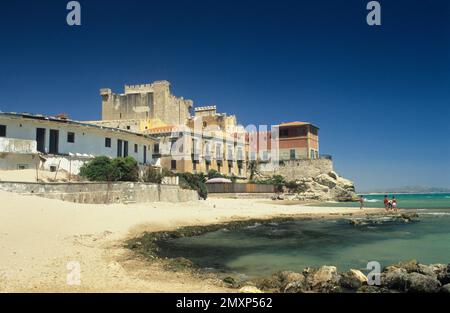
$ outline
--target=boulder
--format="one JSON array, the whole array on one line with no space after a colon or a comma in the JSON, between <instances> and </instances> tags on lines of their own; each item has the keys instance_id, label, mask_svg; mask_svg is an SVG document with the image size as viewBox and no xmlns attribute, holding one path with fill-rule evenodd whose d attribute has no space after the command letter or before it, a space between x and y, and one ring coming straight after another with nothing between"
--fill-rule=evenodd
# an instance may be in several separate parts
<instances>
[{"instance_id":1,"label":"boulder","mask_svg":"<svg viewBox=\"0 0 450 313\"><path fill-rule=\"evenodd\" d=\"M408 272L403 268L395 268L381 274L381 286L389 289L393 289L401 291L406 291L406 290L408 283Z\"/></svg>"},{"instance_id":2,"label":"boulder","mask_svg":"<svg viewBox=\"0 0 450 313\"><path fill-rule=\"evenodd\" d=\"M441 287L441 283L437 279L415 272L408 274L406 290L413 293L433 293L438 292Z\"/></svg>"},{"instance_id":3,"label":"boulder","mask_svg":"<svg viewBox=\"0 0 450 313\"><path fill-rule=\"evenodd\" d=\"M421 274L435 278L437 278L437 274L436 274L432 265L429 266L421 264L418 264L418 268L417 272Z\"/></svg>"},{"instance_id":4,"label":"boulder","mask_svg":"<svg viewBox=\"0 0 450 313\"><path fill-rule=\"evenodd\" d=\"M336 172L332 171L328 173L328 177L329 176L335 180L337 180L339 176Z\"/></svg>"},{"instance_id":5,"label":"boulder","mask_svg":"<svg viewBox=\"0 0 450 313\"><path fill-rule=\"evenodd\" d=\"M442 286L440 290L441 293L445 293L450 294L450 284L445 284L447 285Z\"/></svg>"},{"instance_id":6,"label":"boulder","mask_svg":"<svg viewBox=\"0 0 450 313\"><path fill-rule=\"evenodd\" d=\"M353 192L355 192L355 190L354 183L351 181L347 179L341 177L337 177L337 185L345 190Z\"/></svg>"},{"instance_id":7,"label":"boulder","mask_svg":"<svg viewBox=\"0 0 450 313\"><path fill-rule=\"evenodd\" d=\"M337 201L347 202L349 201L353 201L357 200L357 194L352 191L350 191L342 187L337 185L332 189L330 191L331 198Z\"/></svg>"},{"instance_id":8,"label":"boulder","mask_svg":"<svg viewBox=\"0 0 450 313\"><path fill-rule=\"evenodd\" d=\"M407 271L409 273L414 272L418 272L419 270L419 265L417 261L415 260L410 260L406 261L402 261L391 265L387 267L383 270L388 272L397 269L403 269Z\"/></svg>"},{"instance_id":9,"label":"boulder","mask_svg":"<svg viewBox=\"0 0 450 313\"><path fill-rule=\"evenodd\" d=\"M437 279L441 282L442 285L445 285L450 283L450 263L446 268L442 269L437 275Z\"/></svg>"},{"instance_id":10,"label":"boulder","mask_svg":"<svg viewBox=\"0 0 450 313\"><path fill-rule=\"evenodd\" d=\"M261 278L260 278L256 280L256 287L262 290L270 292L278 292L283 289L283 282L280 273L276 273L269 277Z\"/></svg>"},{"instance_id":11,"label":"boulder","mask_svg":"<svg viewBox=\"0 0 450 313\"><path fill-rule=\"evenodd\" d=\"M307 275L306 280L307 285L314 291L321 292L335 292L340 290L339 282L340 276L337 271L337 268L333 266L323 266L318 269L309 271L311 272Z\"/></svg>"},{"instance_id":12,"label":"boulder","mask_svg":"<svg viewBox=\"0 0 450 313\"><path fill-rule=\"evenodd\" d=\"M303 274L295 272L289 271L284 271L279 274L282 283L286 285L293 282L304 281L305 281L305 277Z\"/></svg>"},{"instance_id":13,"label":"boulder","mask_svg":"<svg viewBox=\"0 0 450 313\"><path fill-rule=\"evenodd\" d=\"M288 283L285 287L283 291L283 292L288 293L303 293L308 291L308 288L306 283L304 279L303 281L296 281Z\"/></svg>"},{"instance_id":14,"label":"boulder","mask_svg":"<svg viewBox=\"0 0 450 313\"><path fill-rule=\"evenodd\" d=\"M346 272L341 275L340 284L343 288L354 290L355 290L361 287L362 285L367 283L367 276L360 271L355 269L350 269L350 270Z\"/></svg>"},{"instance_id":15,"label":"boulder","mask_svg":"<svg viewBox=\"0 0 450 313\"><path fill-rule=\"evenodd\" d=\"M330 176L326 174L321 174L316 177L312 179L317 183L321 185L326 186L329 188L333 188L337 185L337 181Z\"/></svg>"},{"instance_id":16,"label":"boulder","mask_svg":"<svg viewBox=\"0 0 450 313\"><path fill-rule=\"evenodd\" d=\"M256 287L254 286L245 286L239 289L239 293L262 293L262 291Z\"/></svg>"},{"instance_id":17,"label":"boulder","mask_svg":"<svg viewBox=\"0 0 450 313\"><path fill-rule=\"evenodd\" d=\"M434 274L438 275L440 273L444 271L447 267L447 265L445 264L431 264L429 267L433 270Z\"/></svg>"}]
</instances>

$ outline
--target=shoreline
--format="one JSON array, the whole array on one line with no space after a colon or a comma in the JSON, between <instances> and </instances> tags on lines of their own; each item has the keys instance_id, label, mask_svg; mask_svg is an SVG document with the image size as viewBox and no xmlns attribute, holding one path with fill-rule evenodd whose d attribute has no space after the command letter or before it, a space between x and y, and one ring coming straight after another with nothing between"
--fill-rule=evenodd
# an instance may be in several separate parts
<instances>
[{"instance_id":1,"label":"shoreline","mask_svg":"<svg viewBox=\"0 0 450 313\"><path fill-rule=\"evenodd\" d=\"M180 272L172 272L167 270L160 260L149 261L122 246L126 241L139 236L146 232L171 231L187 226L199 226L247 221L254 219L267 220L278 218L306 217L311 218L335 218L341 215L352 216L370 214L383 211L377 208L360 210L353 208L317 207L301 205L284 205L273 203L265 203L265 199L209 199L205 201L178 203L113 204L109 205L79 204L32 196L28 196L5 192L0 192L0 200L3 204L0 214L0 292L232 292L236 291L222 285L213 275L206 277ZM68 274L67 263L74 261L79 262L81 271L81 285L68 285L66 279Z\"/></svg>"}]
</instances>

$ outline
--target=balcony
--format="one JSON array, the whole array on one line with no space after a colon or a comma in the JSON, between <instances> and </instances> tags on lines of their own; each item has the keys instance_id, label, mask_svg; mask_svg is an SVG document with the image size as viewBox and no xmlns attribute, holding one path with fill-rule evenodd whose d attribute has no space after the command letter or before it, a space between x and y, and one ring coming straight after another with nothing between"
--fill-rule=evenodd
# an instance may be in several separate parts
<instances>
[{"instance_id":1,"label":"balcony","mask_svg":"<svg viewBox=\"0 0 450 313\"><path fill-rule=\"evenodd\" d=\"M37 154L37 142L34 140L30 140L18 139L2 137L0 139L0 153L6 153L29 154Z\"/></svg>"}]
</instances>

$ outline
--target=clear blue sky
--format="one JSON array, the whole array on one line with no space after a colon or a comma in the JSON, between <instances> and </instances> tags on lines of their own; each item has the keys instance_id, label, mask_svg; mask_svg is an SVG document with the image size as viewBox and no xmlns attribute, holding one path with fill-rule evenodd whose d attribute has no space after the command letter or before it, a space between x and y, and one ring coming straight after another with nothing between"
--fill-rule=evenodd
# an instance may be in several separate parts
<instances>
[{"instance_id":1,"label":"clear blue sky","mask_svg":"<svg viewBox=\"0 0 450 313\"><path fill-rule=\"evenodd\" d=\"M366 0L280 1L142 1L138 0L108 1L82 0L82 27L69 27L66 23L66 0L4 2L0 8L0 110L52 114L66 112L73 119L99 119L101 106L98 89L106 86L119 93L125 84L142 83L165 79L171 81L174 94L194 100L195 106L216 104L220 111L236 114L242 124L272 124L294 120L311 121L320 127L320 153L334 155L336 171L356 181L358 189L409 185L450 186L450 107L450 0L408 0L382 1L382 27L369 27L366 23Z\"/></svg>"}]
</instances>

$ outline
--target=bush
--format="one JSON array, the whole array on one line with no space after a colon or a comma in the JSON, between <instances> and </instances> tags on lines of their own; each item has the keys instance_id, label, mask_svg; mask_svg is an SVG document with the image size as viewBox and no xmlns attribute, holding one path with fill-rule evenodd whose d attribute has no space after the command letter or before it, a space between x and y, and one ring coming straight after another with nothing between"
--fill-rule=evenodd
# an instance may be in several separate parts
<instances>
[{"instance_id":1,"label":"bush","mask_svg":"<svg viewBox=\"0 0 450 313\"><path fill-rule=\"evenodd\" d=\"M80 170L80 176L84 177L91 181L113 181L117 180L119 176L119 172L114 166L111 159L105 156L96 157L83 165Z\"/></svg>"},{"instance_id":2,"label":"bush","mask_svg":"<svg viewBox=\"0 0 450 313\"><path fill-rule=\"evenodd\" d=\"M152 167L148 167L144 175L144 178L143 178L145 182L160 184L161 184L162 180L164 176L163 175L159 170Z\"/></svg>"},{"instance_id":3,"label":"bush","mask_svg":"<svg viewBox=\"0 0 450 313\"><path fill-rule=\"evenodd\" d=\"M122 181L138 181L139 177L139 170L137 162L133 157L128 156L126 157L119 157L112 160L113 167L116 168L119 173L119 176L117 180Z\"/></svg>"},{"instance_id":4,"label":"bush","mask_svg":"<svg viewBox=\"0 0 450 313\"><path fill-rule=\"evenodd\" d=\"M299 191L299 185L296 181L292 180L294 181L289 181L285 183L285 187L290 191L288 192L295 193Z\"/></svg>"},{"instance_id":5,"label":"bush","mask_svg":"<svg viewBox=\"0 0 450 313\"><path fill-rule=\"evenodd\" d=\"M276 192L283 192L283 187L284 187L286 182L284 177L280 175L273 175L272 177L265 179L261 179L252 181L253 183L260 184L269 184L274 185L275 191Z\"/></svg>"},{"instance_id":6,"label":"bush","mask_svg":"<svg viewBox=\"0 0 450 313\"><path fill-rule=\"evenodd\" d=\"M81 167L80 172L80 176L85 177L91 181L137 181L139 177L139 172L137 163L135 159L131 157L117 158L112 160L105 156L99 156L86 163Z\"/></svg>"},{"instance_id":7,"label":"bush","mask_svg":"<svg viewBox=\"0 0 450 313\"><path fill-rule=\"evenodd\" d=\"M176 175L179 177L179 183L181 188L196 190L202 199L206 199L208 194L207 188L205 182L206 182L206 178L202 173L198 174L194 174L186 172L187 173L180 173Z\"/></svg>"}]
</instances>

